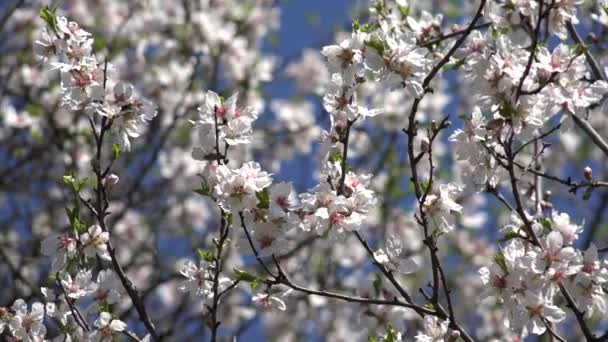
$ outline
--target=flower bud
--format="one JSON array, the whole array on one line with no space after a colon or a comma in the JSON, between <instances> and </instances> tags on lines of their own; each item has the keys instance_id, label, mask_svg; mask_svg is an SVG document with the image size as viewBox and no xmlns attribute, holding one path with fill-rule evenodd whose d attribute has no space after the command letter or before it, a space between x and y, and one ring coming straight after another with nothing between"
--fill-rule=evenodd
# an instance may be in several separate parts
<instances>
[{"instance_id":1,"label":"flower bud","mask_svg":"<svg viewBox=\"0 0 608 342\"><path fill-rule=\"evenodd\" d=\"M588 166L587 165L584 169L584 176L586 180L591 181L593 177L592 173L592 169Z\"/></svg>"},{"instance_id":2,"label":"flower bud","mask_svg":"<svg viewBox=\"0 0 608 342\"><path fill-rule=\"evenodd\" d=\"M430 142L428 138L429 137L424 136L419 138L420 140L420 151L423 153L428 153L430 149Z\"/></svg>"},{"instance_id":3,"label":"flower bud","mask_svg":"<svg viewBox=\"0 0 608 342\"><path fill-rule=\"evenodd\" d=\"M111 186L109 187L116 185L119 181L119 177L115 174L111 174L105 177L106 182L106 186Z\"/></svg>"}]
</instances>

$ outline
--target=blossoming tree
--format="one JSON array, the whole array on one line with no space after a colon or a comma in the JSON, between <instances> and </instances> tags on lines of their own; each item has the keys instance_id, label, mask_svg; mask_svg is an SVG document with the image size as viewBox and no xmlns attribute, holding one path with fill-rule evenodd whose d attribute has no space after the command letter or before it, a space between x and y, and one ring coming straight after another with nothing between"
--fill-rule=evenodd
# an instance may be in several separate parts
<instances>
[{"instance_id":1,"label":"blossoming tree","mask_svg":"<svg viewBox=\"0 0 608 342\"><path fill-rule=\"evenodd\" d=\"M15 341L187 341L191 340L466 341L608 341L606 209L608 205L608 127L606 123L608 2L575 0L505 0L445 1L373 0L357 5L357 18L322 47L304 49L300 59L280 61L263 44L279 25L280 7L271 0L119 1L73 1L58 6L9 2L0 21L0 152L0 282L0 338ZM278 74L288 78L297 86L293 99L272 99L263 87ZM295 158L301 159L302 177L283 170Z\"/></svg>"}]
</instances>

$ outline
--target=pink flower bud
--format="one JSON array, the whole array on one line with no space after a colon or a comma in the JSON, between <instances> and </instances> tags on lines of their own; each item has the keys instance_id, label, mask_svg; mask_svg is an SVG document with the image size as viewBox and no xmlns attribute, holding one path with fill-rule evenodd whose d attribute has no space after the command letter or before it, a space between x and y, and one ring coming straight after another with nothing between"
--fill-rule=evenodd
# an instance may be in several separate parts
<instances>
[{"instance_id":1,"label":"pink flower bud","mask_svg":"<svg viewBox=\"0 0 608 342\"><path fill-rule=\"evenodd\" d=\"M107 176L106 177L106 185L108 186L112 186L116 185L119 181L119 177L115 174L111 174Z\"/></svg>"},{"instance_id":2,"label":"pink flower bud","mask_svg":"<svg viewBox=\"0 0 608 342\"><path fill-rule=\"evenodd\" d=\"M588 166L587 165L584 169L584 176L586 180L591 181L592 179L592 169Z\"/></svg>"}]
</instances>

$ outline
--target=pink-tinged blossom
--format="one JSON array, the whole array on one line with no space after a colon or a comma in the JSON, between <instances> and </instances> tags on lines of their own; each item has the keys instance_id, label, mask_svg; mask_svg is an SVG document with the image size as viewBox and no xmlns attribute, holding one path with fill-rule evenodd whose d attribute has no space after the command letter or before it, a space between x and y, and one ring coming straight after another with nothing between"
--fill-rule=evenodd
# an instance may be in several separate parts
<instances>
[{"instance_id":1,"label":"pink-tinged blossom","mask_svg":"<svg viewBox=\"0 0 608 342\"><path fill-rule=\"evenodd\" d=\"M52 258L52 271L56 272L62 269L67 264L68 260L75 256L77 244L75 238L69 233L62 234L64 235L56 234L51 235L42 241L41 249L41 253Z\"/></svg>"},{"instance_id":2,"label":"pink-tinged blossom","mask_svg":"<svg viewBox=\"0 0 608 342\"><path fill-rule=\"evenodd\" d=\"M109 260L110 256L108 252L108 248L107 243L109 239L109 233L102 230L100 226L94 225L89 227L88 231L80 236L80 241L83 247L83 252L85 256L90 257L95 257L96 254L103 259Z\"/></svg>"},{"instance_id":3,"label":"pink-tinged blossom","mask_svg":"<svg viewBox=\"0 0 608 342\"><path fill-rule=\"evenodd\" d=\"M12 335L18 339L29 342L43 342L46 334L46 328L43 323L45 313L44 304L37 302L33 303L30 310L28 310L28 304L22 299L17 299L14 303L11 309L13 310L14 314L10 319L8 326Z\"/></svg>"},{"instance_id":4,"label":"pink-tinged blossom","mask_svg":"<svg viewBox=\"0 0 608 342\"><path fill-rule=\"evenodd\" d=\"M114 336L119 334L127 328L127 324L118 319L112 317L112 315L108 312L101 312L99 317L95 320L94 324L96 329L89 334L89 337L92 342L110 342L115 340Z\"/></svg>"}]
</instances>

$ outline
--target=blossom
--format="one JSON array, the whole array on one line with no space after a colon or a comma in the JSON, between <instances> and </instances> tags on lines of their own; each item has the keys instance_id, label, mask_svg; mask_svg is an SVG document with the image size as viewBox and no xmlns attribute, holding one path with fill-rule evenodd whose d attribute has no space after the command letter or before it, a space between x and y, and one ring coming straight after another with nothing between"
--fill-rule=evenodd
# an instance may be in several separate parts
<instances>
[{"instance_id":1,"label":"blossom","mask_svg":"<svg viewBox=\"0 0 608 342\"><path fill-rule=\"evenodd\" d=\"M434 316L426 315L423 320L423 332L419 332L415 337L416 341L421 342L443 342L449 326L449 321L440 319Z\"/></svg>"},{"instance_id":2,"label":"blossom","mask_svg":"<svg viewBox=\"0 0 608 342\"><path fill-rule=\"evenodd\" d=\"M552 228L556 231L561 233L564 244L569 245L576 241L578 238L578 233L582 232L582 227L571 223L569 215L566 213L559 213L555 211L552 214Z\"/></svg>"},{"instance_id":3,"label":"blossom","mask_svg":"<svg viewBox=\"0 0 608 342\"><path fill-rule=\"evenodd\" d=\"M543 334L546 329L545 325L542 320L543 319L553 323L558 323L562 321L566 318L566 312L555 305L546 297L538 293L532 292L528 292L525 297L522 305L518 307L516 311L510 313L510 321L513 326L513 329L519 330L525 327L534 334Z\"/></svg>"},{"instance_id":4,"label":"blossom","mask_svg":"<svg viewBox=\"0 0 608 342\"><path fill-rule=\"evenodd\" d=\"M186 279L179 288L182 291L206 297L212 293L211 289L212 285L212 275L210 271L210 267L208 263L204 261L200 261L199 267L192 261L188 260L179 270L180 274L186 278Z\"/></svg>"},{"instance_id":5,"label":"blossom","mask_svg":"<svg viewBox=\"0 0 608 342\"><path fill-rule=\"evenodd\" d=\"M31 311L28 311L28 304L22 299L17 299L14 303L12 307L14 314L10 319L9 324L9 329L13 336L24 341L29 341L34 342L43 341L46 334L46 328L43 323L44 317L44 304L37 302L33 303L31 307Z\"/></svg>"},{"instance_id":6,"label":"blossom","mask_svg":"<svg viewBox=\"0 0 608 342\"><path fill-rule=\"evenodd\" d=\"M541 242L544 248L536 253L536 257L532 265L534 271L541 273L546 271L550 267L554 266L554 263L567 263L575 259L577 255L573 247L565 247L561 233L557 231L552 231L547 236L544 241Z\"/></svg>"},{"instance_id":7,"label":"blossom","mask_svg":"<svg viewBox=\"0 0 608 342\"><path fill-rule=\"evenodd\" d=\"M276 183L270 186L269 191L269 213L271 217L276 218L284 217L289 211L295 209L297 206L297 197L290 183L280 182L281 183Z\"/></svg>"},{"instance_id":8,"label":"blossom","mask_svg":"<svg viewBox=\"0 0 608 342\"><path fill-rule=\"evenodd\" d=\"M361 41L355 37L345 39L339 44L326 46L322 48L322 53L327 59L330 72L344 75L347 82L349 82L354 79L355 74L361 66L363 59L363 54L361 50L362 46Z\"/></svg>"},{"instance_id":9,"label":"blossom","mask_svg":"<svg viewBox=\"0 0 608 342\"><path fill-rule=\"evenodd\" d=\"M110 256L108 252L108 248L107 243L109 239L109 233L102 231L101 227L97 225L92 225L94 226L89 227L88 231L80 236L80 241L83 246L83 253L88 257L93 257L97 255L103 259L109 260Z\"/></svg>"},{"instance_id":10,"label":"blossom","mask_svg":"<svg viewBox=\"0 0 608 342\"><path fill-rule=\"evenodd\" d=\"M180 268L179 273L187 279L182 282L179 289L184 292L188 292L196 296L200 296L207 300L211 300L214 295L213 289L214 269L212 265L206 261L201 260L198 266L193 261L187 260ZM219 276L218 281L218 292L221 292L233 283L228 277Z\"/></svg>"},{"instance_id":11,"label":"blossom","mask_svg":"<svg viewBox=\"0 0 608 342\"><path fill-rule=\"evenodd\" d=\"M99 311L101 306L115 304L120 302L121 295L119 291L121 287L119 280L115 274L111 269L106 269L100 271L97 275L97 279L95 288L91 295L94 301L86 310L88 312L92 312Z\"/></svg>"},{"instance_id":12,"label":"blossom","mask_svg":"<svg viewBox=\"0 0 608 342\"><path fill-rule=\"evenodd\" d=\"M72 278L70 274L66 272L59 273L59 278L61 285L67 294L67 296L74 299L78 299L91 294L97 289L98 285L91 280L92 274L90 270L80 270L77 274L75 278Z\"/></svg>"},{"instance_id":13,"label":"blossom","mask_svg":"<svg viewBox=\"0 0 608 342\"><path fill-rule=\"evenodd\" d=\"M420 264L414 257L407 257L404 249L401 240L390 233L385 243L386 252L384 249L380 249L374 253L374 258L380 263L385 265L389 268L403 274L407 274L415 272L420 268Z\"/></svg>"},{"instance_id":14,"label":"blossom","mask_svg":"<svg viewBox=\"0 0 608 342\"><path fill-rule=\"evenodd\" d=\"M125 323L118 319L112 317L112 315L108 312L101 312L99 317L95 320L94 324L97 329L90 333L89 338L94 342L110 342L114 340L114 336L117 332L121 332L125 330L127 326Z\"/></svg>"},{"instance_id":15,"label":"blossom","mask_svg":"<svg viewBox=\"0 0 608 342\"><path fill-rule=\"evenodd\" d=\"M252 297L252 301L255 306L263 310L269 310L276 309L281 311L285 311L287 307L285 303L282 298L287 296L291 292L291 288L285 291L278 295L272 292L270 288L269 288L264 291L259 291Z\"/></svg>"},{"instance_id":16,"label":"blossom","mask_svg":"<svg viewBox=\"0 0 608 342\"><path fill-rule=\"evenodd\" d=\"M218 183L214 188L214 192L219 198L222 206L235 212L241 211L245 209L250 209L256 206L259 201L255 193L262 191L272 183L270 176L267 172L263 171L258 163L252 162L244 163L239 169L232 169L224 165L218 166L219 179Z\"/></svg>"},{"instance_id":17,"label":"blossom","mask_svg":"<svg viewBox=\"0 0 608 342\"><path fill-rule=\"evenodd\" d=\"M321 54L317 50L309 49L304 49L302 53L302 57L300 61L296 62L291 62L285 69L285 74L289 77L294 79L298 88L304 92L320 92L323 84L329 77L328 72Z\"/></svg>"},{"instance_id":18,"label":"blossom","mask_svg":"<svg viewBox=\"0 0 608 342\"><path fill-rule=\"evenodd\" d=\"M459 193L462 190L454 184L441 184L438 193L427 195L424 202L423 207L424 212L429 216L431 221L435 226L436 228L445 233L449 232L454 228L453 217L452 218L453 213L462 213L462 207L453 200L452 196Z\"/></svg>"},{"instance_id":19,"label":"blossom","mask_svg":"<svg viewBox=\"0 0 608 342\"><path fill-rule=\"evenodd\" d=\"M231 97L224 101L217 93L210 90L206 92L204 104L198 108L199 119L193 122L199 129L201 140L201 147L203 154L207 154L211 152L215 149L215 136L217 131L218 138L228 145L237 145L250 143L252 138L252 124L257 118L257 114L251 107L242 107L237 104L238 98L238 93L234 93Z\"/></svg>"},{"instance_id":20,"label":"blossom","mask_svg":"<svg viewBox=\"0 0 608 342\"><path fill-rule=\"evenodd\" d=\"M42 241L41 248L42 254L52 257L52 268L53 272L57 272L65 266L68 260L76 254L76 239L70 234L67 233L62 235L56 234L51 235Z\"/></svg>"}]
</instances>

